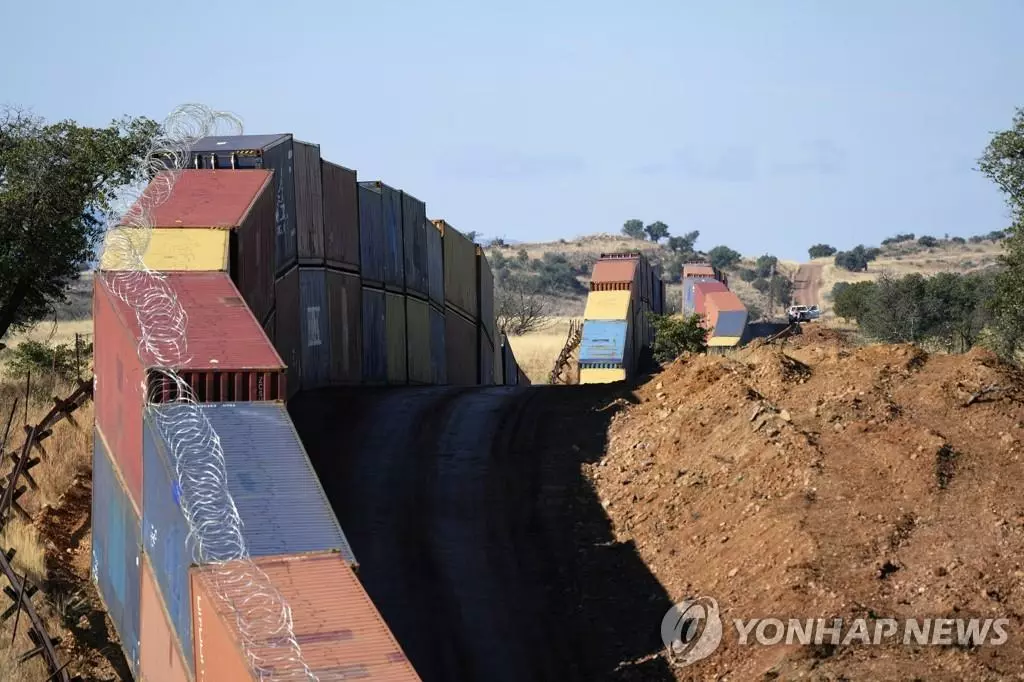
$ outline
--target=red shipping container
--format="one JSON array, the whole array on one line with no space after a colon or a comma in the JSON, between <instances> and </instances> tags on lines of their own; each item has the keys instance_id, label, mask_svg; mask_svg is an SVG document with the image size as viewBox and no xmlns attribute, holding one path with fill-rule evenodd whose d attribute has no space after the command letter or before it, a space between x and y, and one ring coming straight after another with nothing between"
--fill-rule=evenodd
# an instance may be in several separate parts
<instances>
[{"instance_id":1,"label":"red shipping container","mask_svg":"<svg viewBox=\"0 0 1024 682\"><path fill-rule=\"evenodd\" d=\"M204 402L250 400L283 400L286 392L285 367L263 330L243 302L237 289L225 273L176 273L161 276L187 316L185 361L173 369L193 388L197 399ZM118 275L99 272L94 279L94 344L96 387L95 399L97 424L111 440L111 454L124 475L129 491L137 505L142 507L142 413L146 402L161 402L172 398L172 385L161 372L149 369L157 364L144 349L140 352L141 331L135 309L116 295L110 285ZM144 394L144 385L151 393Z\"/></svg>"},{"instance_id":2,"label":"red shipping container","mask_svg":"<svg viewBox=\"0 0 1024 682\"><path fill-rule=\"evenodd\" d=\"M702 315L706 312L705 298L709 293L728 291L727 287L719 281L715 280L709 280L711 281L701 282L694 285L694 298L695 312Z\"/></svg>"},{"instance_id":3,"label":"red shipping container","mask_svg":"<svg viewBox=\"0 0 1024 682\"><path fill-rule=\"evenodd\" d=\"M169 195L160 203L168 181L167 173L159 173L126 216L126 220L147 211L149 222L153 227L170 228L218 228L230 230L230 273L257 320L264 321L274 306L274 280L276 207L271 171L253 170L242 173L229 170L190 170L182 170L174 180Z\"/></svg>"},{"instance_id":4,"label":"red shipping container","mask_svg":"<svg viewBox=\"0 0 1024 682\"><path fill-rule=\"evenodd\" d=\"M591 291L621 290L632 290L635 296L639 296L640 294L637 278L638 264L638 259L632 258L611 258L599 260L595 263L591 277Z\"/></svg>"},{"instance_id":5,"label":"red shipping container","mask_svg":"<svg viewBox=\"0 0 1024 682\"><path fill-rule=\"evenodd\" d=\"M150 682L189 682L191 678L184 656L182 647L171 626L166 608L147 556L143 554L141 564L140 617L140 661L139 665L140 679Z\"/></svg>"}]
</instances>

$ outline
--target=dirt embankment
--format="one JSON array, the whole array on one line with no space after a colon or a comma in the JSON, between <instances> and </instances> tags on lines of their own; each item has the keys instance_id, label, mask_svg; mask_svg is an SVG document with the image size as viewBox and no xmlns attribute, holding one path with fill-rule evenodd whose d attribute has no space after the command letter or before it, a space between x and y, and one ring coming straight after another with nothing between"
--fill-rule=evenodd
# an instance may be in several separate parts
<instances>
[{"instance_id":1,"label":"dirt embankment","mask_svg":"<svg viewBox=\"0 0 1024 682\"><path fill-rule=\"evenodd\" d=\"M726 628L721 647L702 662L675 671L676 679L1024 679L1024 427L1022 377L982 350L959 356L930 356L911 346L848 347L830 331L812 327L784 349L762 345L734 358L697 357L680 360L637 392L642 402L617 415L611 424L608 454L586 471L607 508L618 542L635 542L641 557L675 601L698 595L716 598ZM765 618L1009 618L1008 641L1001 646L816 646L740 646L732 619Z\"/></svg>"}]
</instances>

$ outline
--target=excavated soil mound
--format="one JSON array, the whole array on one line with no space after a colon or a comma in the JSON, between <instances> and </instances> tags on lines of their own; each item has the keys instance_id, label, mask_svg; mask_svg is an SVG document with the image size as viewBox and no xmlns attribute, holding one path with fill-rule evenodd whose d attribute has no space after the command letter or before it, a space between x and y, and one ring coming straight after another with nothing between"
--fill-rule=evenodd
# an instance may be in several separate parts
<instances>
[{"instance_id":1,"label":"excavated soil mound","mask_svg":"<svg viewBox=\"0 0 1024 682\"><path fill-rule=\"evenodd\" d=\"M698 595L717 599L725 626L721 647L704 660L674 671L678 679L965 680L1024 679L1024 428L1024 386L1021 375L982 350L959 356L929 355L910 345L850 348L831 330L816 330L789 341L785 353L767 343L730 358L698 356L680 359L637 391L640 401L613 418L607 456L586 469L622 542L632 541L674 601ZM1009 618L1006 644L971 646L954 644L903 645L903 627L892 644L742 646L732 619L807 618Z\"/></svg>"}]
</instances>

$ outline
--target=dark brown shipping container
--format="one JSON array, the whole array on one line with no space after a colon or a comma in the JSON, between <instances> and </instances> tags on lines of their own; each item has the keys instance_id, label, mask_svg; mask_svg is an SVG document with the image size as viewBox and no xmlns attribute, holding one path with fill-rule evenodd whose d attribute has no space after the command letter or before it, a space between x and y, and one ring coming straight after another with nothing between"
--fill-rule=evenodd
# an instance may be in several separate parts
<instances>
[{"instance_id":1,"label":"dark brown shipping container","mask_svg":"<svg viewBox=\"0 0 1024 682\"><path fill-rule=\"evenodd\" d=\"M476 260L476 245L444 220L439 219L432 222L441 231L443 242L444 293L446 307L455 309L471 319L476 319L479 314L477 269Z\"/></svg>"},{"instance_id":2,"label":"dark brown shipping container","mask_svg":"<svg viewBox=\"0 0 1024 682\"><path fill-rule=\"evenodd\" d=\"M267 317L262 326L266 335L272 344L274 344L276 330L275 328L276 312L272 311Z\"/></svg>"},{"instance_id":3,"label":"dark brown shipping container","mask_svg":"<svg viewBox=\"0 0 1024 682\"><path fill-rule=\"evenodd\" d=\"M428 253L426 215L425 203L403 191L401 195L405 285L407 292L423 299L427 299L429 291L428 276Z\"/></svg>"},{"instance_id":4,"label":"dark brown shipping container","mask_svg":"<svg viewBox=\"0 0 1024 682\"><path fill-rule=\"evenodd\" d=\"M480 343L479 343L476 324L463 316L450 307L445 313L445 339L447 374L448 383L454 385L474 385L478 384Z\"/></svg>"},{"instance_id":5,"label":"dark brown shipping container","mask_svg":"<svg viewBox=\"0 0 1024 682\"><path fill-rule=\"evenodd\" d=\"M495 332L494 291L495 291L493 274L485 253L482 247L476 246L478 289L478 316L481 324L486 331L489 337L494 338Z\"/></svg>"},{"instance_id":6,"label":"dark brown shipping container","mask_svg":"<svg viewBox=\"0 0 1024 682\"><path fill-rule=\"evenodd\" d=\"M357 172L322 159L321 166L324 206L323 211L325 256L326 264L331 267L352 272L359 272L360 256Z\"/></svg>"},{"instance_id":7,"label":"dark brown shipping container","mask_svg":"<svg viewBox=\"0 0 1024 682\"><path fill-rule=\"evenodd\" d=\"M302 142L295 140L293 165L295 176L296 210L298 249L298 259L301 264L310 265L324 264L325 250L322 183L319 145Z\"/></svg>"},{"instance_id":8,"label":"dark brown shipping container","mask_svg":"<svg viewBox=\"0 0 1024 682\"><path fill-rule=\"evenodd\" d=\"M361 314L362 308L360 279L354 275L328 270L326 276L331 325L331 359L329 379L332 384L359 384L362 378L362 335Z\"/></svg>"},{"instance_id":9,"label":"dark brown shipping container","mask_svg":"<svg viewBox=\"0 0 1024 682\"><path fill-rule=\"evenodd\" d=\"M289 400L301 387L301 332L299 267L294 267L277 280L275 287L276 298L275 323L275 347L287 368L288 396Z\"/></svg>"},{"instance_id":10,"label":"dark brown shipping container","mask_svg":"<svg viewBox=\"0 0 1024 682\"><path fill-rule=\"evenodd\" d=\"M275 236L276 222L276 208L272 182L268 182L264 190L258 195L240 227L232 232L230 243L230 273L256 320L264 320L274 306L274 290L273 285L276 242Z\"/></svg>"}]
</instances>

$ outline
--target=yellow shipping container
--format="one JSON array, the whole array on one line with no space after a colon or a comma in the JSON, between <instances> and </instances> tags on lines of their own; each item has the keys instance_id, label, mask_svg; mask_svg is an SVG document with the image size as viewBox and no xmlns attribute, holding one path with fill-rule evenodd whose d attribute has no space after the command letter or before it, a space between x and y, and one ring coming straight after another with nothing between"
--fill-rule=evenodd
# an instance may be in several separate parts
<instances>
[{"instance_id":1,"label":"yellow shipping container","mask_svg":"<svg viewBox=\"0 0 1024 682\"><path fill-rule=\"evenodd\" d=\"M626 377L625 369L620 368L616 369L604 368L584 368L580 370L580 384L600 384L611 383L619 381L624 381Z\"/></svg>"},{"instance_id":2,"label":"yellow shipping container","mask_svg":"<svg viewBox=\"0 0 1024 682\"><path fill-rule=\"evenodd\" d=\"M628 320L632 295L630 291L591 291L588 296L584 316L584 320Z\"/></svg>"},{"instance_id":3,"label":"yellow shipping container","mask_svg":"<svg viewBox=\"0 0 1024 682\"><path fill-rule=\"evenodd\" d=\"M729 347L738 345L740 343L741 337L712 337L707 340L707 345L710 347Z\"/></svg>"},{"instance_id":4,"label":"yellow shipping container","mask_svg":"<svg viewBox=\"0 0 1024 682\"><path fill-rule=\"evenodd\" d=\"M156 228L146 230L121 227L113 229L107 237L107 246L101 259L100 269L110 271L134 269L127 256L126 250L129 244L141 254L144 264L150 269L156 271L228 271L229 251L228 247L230 234L229 230L211 229Z\"/></svg>"}]
</instances>

